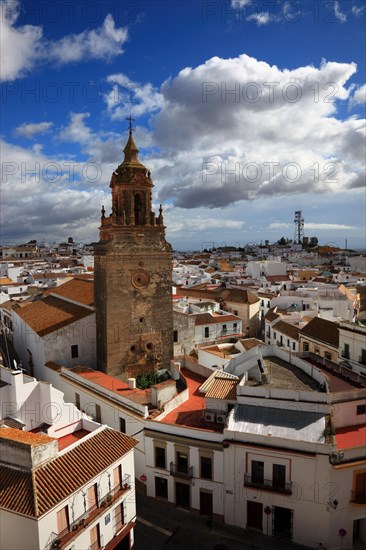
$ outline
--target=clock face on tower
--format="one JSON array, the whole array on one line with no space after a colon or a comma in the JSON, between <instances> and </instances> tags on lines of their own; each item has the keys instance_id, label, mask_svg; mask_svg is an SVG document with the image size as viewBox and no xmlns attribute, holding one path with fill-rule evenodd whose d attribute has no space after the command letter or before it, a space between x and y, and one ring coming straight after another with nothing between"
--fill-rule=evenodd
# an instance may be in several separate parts
<instances>
[{"instance_id":1,"label":"clock face on tower","mask_svg":"<svg viewBox=\"0 0 366 550\"><path fill-rule=\"evenodd\" d=\"M133 273L131 277L131 282L134 287L138 289L146 288L149 285L150 281L150 276L148 272L144 269L139 269Z\"/></svg>"}]
</instances>

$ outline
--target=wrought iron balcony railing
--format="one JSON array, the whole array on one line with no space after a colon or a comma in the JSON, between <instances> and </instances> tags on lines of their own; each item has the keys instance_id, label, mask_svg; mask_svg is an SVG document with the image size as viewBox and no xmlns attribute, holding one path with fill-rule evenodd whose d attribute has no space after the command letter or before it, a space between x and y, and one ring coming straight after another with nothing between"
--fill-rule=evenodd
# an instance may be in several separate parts
<instances>
[{"instance_id":1,"label":"wrought iron balcony railing","mask_svg":"<svg viewBox=\"0 0 366 550\"><path fill-rule=\"evenodd\" d=\"M191 479L193 476L193 467L189 467L181 464L176 464L172 462L170 464L170 474L179 477L187 479Z\"/></svg>"},{"instance_id":2,"label":"wrought iron balcony railing","mask_svg":"<svg viewBox=\"0 0 366 550\"><path fill-rule=\"evenodd\" d=\"M256 480L252 478L252 476L244 474L244 486L267 490L275 492L283 493L288 494L292 494L292 483L288 482L280 483L273 480L261 479L263 480Z\"/></svg>"}]
</instances>

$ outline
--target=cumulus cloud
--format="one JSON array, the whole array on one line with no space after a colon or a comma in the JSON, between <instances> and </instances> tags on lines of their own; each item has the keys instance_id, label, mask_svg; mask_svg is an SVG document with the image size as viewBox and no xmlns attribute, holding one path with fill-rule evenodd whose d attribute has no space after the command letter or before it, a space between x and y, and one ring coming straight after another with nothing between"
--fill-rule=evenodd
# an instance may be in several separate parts
<instances>
[{"instance_id":1,"label":"cumulus cloud","mask_svg":"<svg viewBox=\"0 0 366 550\"><path fill-rule=\"evenodd\" d=\"M247 17L247 21L255 21L258 26L266 25L267 24L271 21L270 14L269 12L258 12L260 13L255 13L251 14Z\"/></svg>"},{"instance_id":2,"label":"cumulus cloud","mask_svg":"<svg viewBox=\"0 0 366 550\"><path fill-rule=\"evenodd\" d=\"M244 200L306 192L314 194L336 192L352 187L364 177L364 122L353 118L342 121L337 118L337 103L349 100L351 88L346 83L356 71L355 64L322 61L320 67L304 66L291 70L279 68L245 55L232 59L212 58L196 68L185 68L175 77L164 82L159 91L163 98L162 107L153 118L156 144L165 152L161 156L151 153L148 164L159 184L158 190L160 198L182 208L195 208L201 206L213 208L224 207Z\"/></svg>"},{"instance_id":3,"label":"cumulus cloud","mask_svg":"<svg viewBox=\"0 0 366 550\"><path fill-rule=\"evenodd\" d=\"M1 81L12 81L25 76L36 66L40 64L51 63L62 65L72 62L78 62L89 59L102 59L108 61L123 53L123 45L128 38L128 32L126 28L117 28L111 14L107 15L102 26L96 29L87 30L79 34L68 35L56 41L47 40L43 35L43 30L41 26L28 25L16 26L20 11L20 2L16 0L10 2L1 2L0 7L0 42L2 54L1 59Z\"/></svg>"},{"instance_id":4,"label":"cumulus cloud","mask_svg":"<svg viewBox=\"0 0 366 550\"><path fill-rule=\"evenodd\" d=\"M104 96L108 111L113 120L119 120L124 118L129 114L131 109L134 116L139 117L147 113L153 113L159 110L163 107L164 99L162 94L150 83L141 84L132 80L122 73L110 75L106 80L112 86L111 90Z\"/></svg>"},{"instance_id":5,"label":"cumulus cloud","mask_svg":"<svg viewBox=\"0 0 366 550\"><path fill-rule=\"evenodd\" d=\"M353 6L352 7L352 11L351 9L352 14L356 17L361 17L365 10L365 6L359 6L361 7Z\"/></svg>"},{"instance_id":6,"label":"cumulus cloud","mask_svg":"<svg viewBox=\"0 0 366 550\"><path fill-rule=\"evenodd\" d=\"M43 122L39 123L24 123L18 126L14 131L15 134L21 137L27 138L28 139L32 139L35 135L47 133L51 128L54 124L51 122Z\"/></svg>"},{"instance_id":7,"label":"cumulus cloud","mask_svg":"<svg viewBox=\"0 0 366 550\"><path fill-rule=\"evenodd\" d=\"M366 103L366 84L363 85L363 86L356 88L354 92L349 101L349 107L351 108L357 105L361 105Z\"/></svg>"},{"instance_id":8,"label":"cumulus cloud","mask_svg":"<svg viewBox=\"0 0 366 550\"><path fill-rule=\"evenodd\" d=\"M72 62L76 62L88 59L103 59L108 61L123 53L123 44L128 40L128 32L126 28L116 28L114 20L110 13L106 17L102 26L93 30L87 30L79 34L68 35L59 40L49 44L49 54L58 64L63 65Z\"/></svg>"}]
</instances>

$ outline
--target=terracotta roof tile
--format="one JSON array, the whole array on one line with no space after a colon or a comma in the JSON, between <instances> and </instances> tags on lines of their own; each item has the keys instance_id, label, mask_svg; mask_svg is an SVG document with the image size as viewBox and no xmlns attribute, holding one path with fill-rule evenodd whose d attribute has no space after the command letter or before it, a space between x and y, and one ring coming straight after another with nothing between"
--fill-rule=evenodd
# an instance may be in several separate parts
<instances>
[{"instance_id":1,"label":"terracotta roof tile","mask_svg":"<svg viewBox=\"0 0 366 550\"><path fill-rule=\"evenodd\" d=\"M280 316L275 310L276 308L274 307L270 309L269 309L264 318L266 320L269 322L272 322L280 317Z\"/></svg>"},{"instance_id":2,"label":"terracotta roof tile","mask_svg":"<svg viewBox=\"0 0 366 550\"><path fill-rule=\"evenodd\" d=\"M56 288L51 289L49 292L50 294L59 296L64 297L84 305L92 306L94 302L94 283L92 280L76 277L71 280Z\"/></svg>"},{"instance_id":3,"label":"terracotta roof tile","mask_svg":"<svg viewBox=\"0 0 366 550\"><path fill-rule=\"evenodd\" d=\"M0 466L0 505L2 508L9 509L15 512L29 516L35 516L35 506L31 471L24 471L1 465Z\"/></svg>"},{"instance_id":4,"label":"terracotta roof tile","mask_svg":"<svg viewBox=\"0 0 366 550\"><path fill-rule=\"evenodd\" d=\"M47 296L46 298L30 303L25 307L17 311L19 317L32 328L35 332L41 336L48 334L78 320L92 314L91 310L52 296Z\"/></svg>"},{"instance_id":5,"label":"terracotta roof tile","mask_svg":"<svg viewBox=\"0 0 366 550\"><path fill-rule=\"evenodd\" d=\"M218 378L216 378L212 383L209 388L206 394L206 398L212 398L226 400L236 401L236 388L239 381L237 380L233 380Z\"/></svg>"},{"instance_id":6,"label":"terracotta roof tile","mask_svg":"<svg viewBox=\"0 0 366 550\"><path fill-rule=\"evenodd\" d=\"M338 348L339 342L339 326L338 324L319 317L314 317L307 325L300 330L300 334L328 344L334 347Z\"/></svg>"},{"instance_id":7,"label":"terracotta roof tile","mask_svg":"<svg viewBox=\"0 0 366 550\"><path fill-rule=\"evenodd\" d=\"M211 324L218 324L233 321L241 321L242 319L241 318L234 315L224 315L214 316L208 313L201 313L195 315L195 325L197 326Z\"/></svg>"},{"instance_id":8,"label":"terracotta roof tile","mask_svg":"<svg viewBox=\"0 0 366 550\"><path fill-rule=\"evenodd\" d=\"M299 332L300 328L288 323L285 322L281 320L276 323L275 328L276 332L279 332L293 339L298 340Z\"/></svg>"}]
</instances>

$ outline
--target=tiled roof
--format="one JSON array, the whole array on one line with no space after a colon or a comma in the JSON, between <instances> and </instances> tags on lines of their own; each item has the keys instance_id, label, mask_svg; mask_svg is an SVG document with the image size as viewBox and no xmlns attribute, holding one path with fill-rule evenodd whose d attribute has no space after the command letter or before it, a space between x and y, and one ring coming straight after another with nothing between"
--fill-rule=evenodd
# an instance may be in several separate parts
<instances>
[{"instance_id":1,"label":"tiled roof","mask_svg":"<svg viewBox=\"0 0 366 550\"><path fill-rule=\"evenodd\" d=\"M275 310L276 308L274 307L269 309L264 318L266 320L269 322L272 322L280 317L280 316Z\"/></svg>"},{"instance_id":2,"label":"tiled roof","mask_svg":"<svg viewBox=\"0 0 366 550\"><path fill-rule=\"evenodd\" d=\"M62 455L31 471L27 472L5 466L1 466L1 477L0 506L26 515L39 517L87 483L132 449L137 444L136 440L112 429L106 428L99 432ZM38 433L31 435L41 437Z\"/></svg>"},{"instance_id":3,"label":"tiled roof","mask_svg":"<svg viewBox=\"0 0 366 550\"><path fill-rule=\"evenodd\" d=\"M184 296L188 296L209 299L218 301L220 298L225 301L231 302L235 302L249 304L253 304L258 302L259 298L249 291L244 289L232 288L222 288L218 287L211 290L207 289L207 284L199 285L205 288L197 288L198 284L193 288L186 289L181 288L181 292Z\"/></svg>"},{"instance_id":4,"label":"tiled roof","mask_svg":"<svg viewBox=\"0 0 366 550\"><path fill-rule=\"evenodd\" d=\"M237 376L227 372L215 370L199 388L199 389L202 393L206 393L210 388L215 379L228 380L234 380L239 381L239 378Z\"/></svg>"},{"instance_id":5,"label":"tiled roof","mask_svg":"<svg viewBox=\"0 0 366 550\"><path fill-rule=\"evenodd\" d=\"M298 340L299 331L300 329L292 324L285 322L281 320L276 323L275 328L276 332L279 332L293 339Z\"/></svg>"},{"instance_id":6,"label":"tiled roof","mask_svg":"<svg viewBox=\"0 0 366 550\"><path fill-rule=\"evenodd\" d=\"M285 281L289 281L290 280L288 275L287 274L285 275L268 275L265 277L267 281L273 283Z\"/></svg>"},{"instance_id":7,"label":"tiled roof","mask_svg":"<svg viewBox=\"0 0 366 550\"><path fill-rule=\"evenodd\" d=\"M200 313L195 315L195 325L197 326L211 324L218 324L233 321L241 321L242 319L241 318L234 315L229 315L231 314L226 315L214 316L208 313Z\"/></svg>"},{"instance_id":8,"label":"tiled roof","mask_svg":"<svg viewBox=\"0 0 366 550\"><path fill-rule=\"evenodd\" d=\"M55 440L54 438L41 434L35 434L31 432L23 431L15 428L9 427L0 428L0 439L6 439L19 442L20 443L34 447L47 444Z\"/></svg>"},{"instance_id":9,"label":"tiled roof","mask_svg":"<svg viewBox=\"0 0 366 550\"><path fill-rule=\"evenodd\" d=\"M4 418L4 423L6 427L14 428L20 430L26 425L18 420L9 417L5 417L7 418Z\"/></svg>"},{"instance_id":10,"label":"tiled roof","mask_svg":"<svg viewBox=\"0 0 366 550\"><path fill-rule=\"evenodd\" d=\"M76 277L70 281L65 283L59 287L51 289L50 293L57 296L64 297L84 305L92 306L94 302L94 284L92 280Z\"/></svg>"},{"instance_id":11,"label":"tiled roof","mask_svg":"<svg viewBox=\"0 0 366 550\"><path fill-rule=\"evenodd\" d=\"M210 398L226 400L236 401L236 387L240 380L235 380L225 379L217 377L212 383L206 394L206 398Z\"/></svg>"},{"instance_id":12,"label":"tiled roof","mask_svg":"<svg viewBox=\"0 0 366 550\"><path fill-rule=\"evenodd\" d=\"M0 464L0 506L18 513L33 517L36 515L33 488L32 472L30 470L24 471L6 466Z\"/></svg>"},{"instance_id":13,"label":"tiled roof","mask_svg":"<svg viewBox=\"0 0 366 550\"><path fill-rule=\"evenodd\" d=\"M240 342L242 344L246 351L258 346L263 346L265 345L264 342L256 338L249 338L245 339L241 339Z\"/></svg>"},{"instance_id":14,"label":"tiled roof","mask_svg":"<svg viewBox=\"0 0 366 550\"><path fill-rule=\"evenodd\" d=\"M87 316L92 314L91 310L52 296L48 296L45 298L29 304L25 307L17 311L19 317L33 329L38 335L43 336L70 324Z\"/></svg>"},{"instance_id":15,"label":"tiled roof","mask_svg":"<svg viewBox=\"0 0 366 550\"><path fill-rule=\"evenodd\" d=\"M339 341L339 326L338 324L319 317L314 317L307 325L300 330L300 334L328 344L338 349Z\"/></svg>"}]
</instances>

